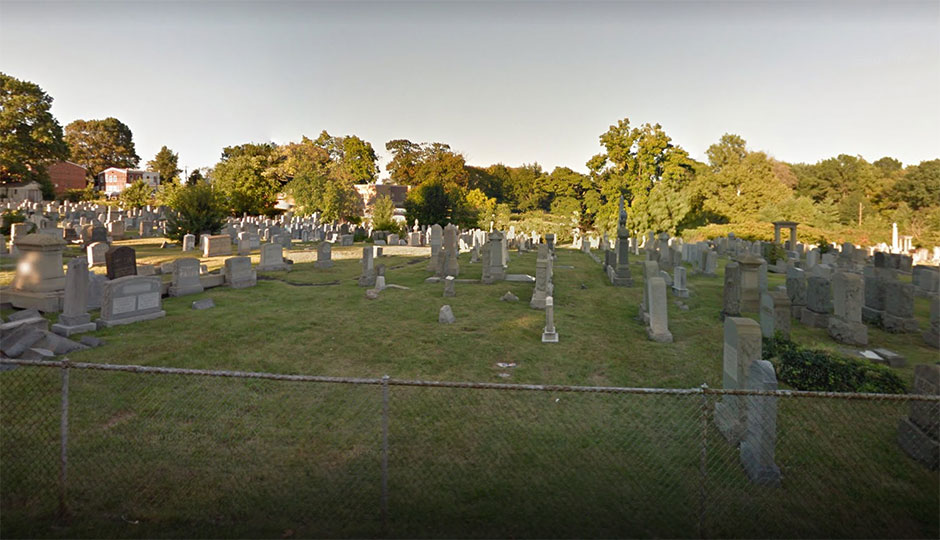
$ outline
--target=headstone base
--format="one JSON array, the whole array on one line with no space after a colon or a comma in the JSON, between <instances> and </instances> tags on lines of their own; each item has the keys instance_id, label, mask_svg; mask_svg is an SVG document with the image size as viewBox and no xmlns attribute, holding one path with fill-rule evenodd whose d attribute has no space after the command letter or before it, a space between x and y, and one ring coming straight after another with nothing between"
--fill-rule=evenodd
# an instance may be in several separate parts
<instances>
[{"instance_id":1,"label":"headstone base","mask_svg":"<svg viewBox=\"0 0 940 540\"><path fill-rule=\"evenodd\" d=\"M885 312L883 310L879 310L863 306L862 309L862 319L865 323L878 326L882 326L882 320Z\"/></svg>"},{"instance_id":2,"label":"headstone base","mask_svg":"<svg viewBox=\"0 0 940 540\"><path fill-rule=\"evenodd\" d=\"M885 312L882 318L882 326L885 331L892 333L911 333L919 331L916 319L912 318L903 318L892 315L889 313Z\"/></svg>"},{"instance_id":3,"label":"headstone base","mask_svg":"<svg viewBox=\"0 0 940 540\"><path fill-rule=\"evenodd\" d=\"M49 313L57 313L61 311L64 299L64 290L48 292L37 292L17 291L5 289L2 292L3 301L11 303L13 307L24 309L35 309L42 312Z\"/></svg>"},{"instance_id":4,"label":"headstone base","mask_svg":"<svg viewBox=\"0 0 940 540\"><path fill-rule=\"evenodd\" d=\"M76 334L94 331L97 329L96 323L92 322L76 325L66 325L58 323L51 326L51 331L58 335L68 337L74 334Z\"/></svg>"},{"instance_id":5,"label":"headstone base","mask_svg":"<svg viewBox=\"0 0 940 540\"><path fill-rule=\"evenodd\" d=\"M290 271L291 266L286 263L279 263L281 264L260 265L256 267L256 271L265 271L269 272L278 271Z\"/></svg>"},{"instance_id":6,"label":"headstone base","mask_svg":"<svg viewBox=\"0 0 940 540\"><path fill-rule=\"evenodd\" d=\"M830 314L826 313L818 313L806 307L802 311L800 319L803 325L818 328L828 328L829 324Z\"/></svg>"},{"instance_id":7,"label":"headstone base","mask_svg":"<svg viewBox=\"0 0 940 540\"><path fill-rule=\"evenodd\" d=\"M129 317L113 320L97 319L96 324L98 328L108 328L116 326L129 324L142 321L151 320L164 317L167 313L162 310L155 312Z\"/></svg>"},{"instance_id":8,"label":"headstone base","mask_svg":"<svg viewBox=\"0 0 940 540\"><path fill-rule=\"evenodd\" d=\"M314 263L314 267L318 269L327 269L332 268L334 262L330 261L317 261Z\"/></svg>"},{"instance_id":9,"label":"headstone base","mask_svg":"<svg viewBox=\"0 0 940 540\"><path fill-rule=\"evenodd\" d=\"M544 343L556 343L560 340L557 332L543 332L541 341Z\"/></svg>"},{"instance_id":10,"label":"headstone base","mask_svg":"<svg viewBox=\"0 0 940 540\"><path fill-rule=\"evenodd\" d=\"M714 410L714 421L719 431L732 446L738 446L743 437L744 426L740 421L737 415L736 403L724 403L724 401L737 401L739 396L725 395L722 402L716 402Z\"/></svg>"},{"instance_id":11,"label":"headstone base","mask_svg":"<svg viewBox=\"0 0 940 540\"><path fill-rule=\"evenodd\" d=\"M647 333L650 340L662 343L673 343L673 338L672 333L668 331L662 332L654 332L651 328L647 328Z\"/></svg>"},{"instance_id":12,"label":"headstone base","mask_svg":"<svg viewBox=\"0 0 940 540\"><path fill-rule=\"evenodd\" d=\"M867 345L868 341L867 328L863 323L846 321L834 316L829 318L828 329L829 335L838 342L851 345Z\"/></svg>"},{"instance_id":13,"label":"headstone base","mask_svg":"<svg viewBox=\"0 0 940 540\"><path fill-rule=\"evenodd\" d=\"M168 289L168 295L172 297L176 297L200 293L204 291L204 287L200 284L199 286L181 287L176 287L170 286Z\"/></svg>"},{"instance_id":14,"label":"headstone base","mask_svg":"<svg viewBox=\"0 0 940 540\"><path fill-rule=\"evenodd\" d=\"M911 458L919 462L931 470L937 470L940 463L940 441L932 439L907 417L905 417L898 423L898 444Z\"/></svg>"},{"instance_id":15,"label":"headstone base","mask_svg":"<svg viewBox=\"0 0 940 540\"><path fill-rule=\"evenodd\" d=\"M689 296L689 290L684 288L681 289L674 286L673 285L672 289L674 296L681 298L688 298Z\"/></svg>"},{"instance_id":16,"label":"headstone base","mask_svg":"<svg viewBox=\"0 0 940 540\"><path fill-rule=\"evenodd\" d=\"M779 487L781 476L779 467L774 463L767 465L763 464L762 456L756 454L760 451L752 448L746 440L741 442L740 453L740 457L742 465L750 481L755 484Z\"/></svg>"}]
</instances>

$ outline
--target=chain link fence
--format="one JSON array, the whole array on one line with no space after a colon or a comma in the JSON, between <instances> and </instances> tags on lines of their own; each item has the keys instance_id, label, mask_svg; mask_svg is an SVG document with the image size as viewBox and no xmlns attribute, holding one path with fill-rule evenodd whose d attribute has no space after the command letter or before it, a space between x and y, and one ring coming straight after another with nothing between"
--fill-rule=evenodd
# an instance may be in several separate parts
<instances>
[{"instance_id":1,"label":"chain link fence","mask_svg":"<svg viewBox=\"0 0 940 540\"><path fill-rule=\"evenodd\" d=\"M553 386L339 378L59 362L5 361L0 377L0 537L377 537L939 537L940 478L898 445L898 424L911 416L940 418L940 396L817 393ZM732 410L742 423L733 437L720 416Z\"/></svg>"}]
</instances>

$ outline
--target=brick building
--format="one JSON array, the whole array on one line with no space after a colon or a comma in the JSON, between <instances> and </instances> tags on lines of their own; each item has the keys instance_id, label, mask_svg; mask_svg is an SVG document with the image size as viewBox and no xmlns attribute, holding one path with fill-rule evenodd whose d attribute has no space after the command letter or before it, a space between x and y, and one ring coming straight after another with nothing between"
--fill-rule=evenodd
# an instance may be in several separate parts
<instances>
[{"instance_id":1,"label":"brick building","mask_svg":"<svg viewBox=\"0 0 940 540\"><path fill-rule=\"evenodd\" d=\"M50 180L55 188L55 194L58 196L64 195L67 190L76 189L84 189L86 186L86 169L80 165L67 161L62 161L50 165L47 170L49 175Z\"/></svg>"},{"instance_id":2,"label":"brick building","mask_svg":"<svg viewBox=\"0 0 940 540\"><path fill-rule=\"evenodd\" d=\"M143 180L148 184L155 189L159 186L160 179L158 173L149 171L142 170L118 168L113 167L105 170L98 174L96 178L96 188L104 191L106 195L119 194L127 187L139 180Z\"/></svg>"}]
</instances>

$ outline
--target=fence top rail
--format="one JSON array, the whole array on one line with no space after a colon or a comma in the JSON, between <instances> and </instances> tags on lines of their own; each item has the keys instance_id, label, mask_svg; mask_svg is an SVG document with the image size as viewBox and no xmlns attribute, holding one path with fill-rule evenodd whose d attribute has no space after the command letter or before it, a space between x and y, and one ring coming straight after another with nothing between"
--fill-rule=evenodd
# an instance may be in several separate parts
<instances>
[{"instance_id":1,"label":"fence top rail","mask_svg":"<svg viewBox=\"0 0 940 540\"><path fill-rule=\"evenodd\" d=\"M421 387L479 389L518 391L660 395L722 395L844 399L879 401L931 401L940 402L940 395L859 393L783 390L765 391L710 388L706 384L692 388L657 388L598 386L554 385L418 380L396 379L388 376L365 378L324 376L224 370L216 370L79 362L73 362L66 358L58 361L12 359L0 358L0 363L9 365L151 374L257 379L319 383Z\"/></svg>"}]
</instances>

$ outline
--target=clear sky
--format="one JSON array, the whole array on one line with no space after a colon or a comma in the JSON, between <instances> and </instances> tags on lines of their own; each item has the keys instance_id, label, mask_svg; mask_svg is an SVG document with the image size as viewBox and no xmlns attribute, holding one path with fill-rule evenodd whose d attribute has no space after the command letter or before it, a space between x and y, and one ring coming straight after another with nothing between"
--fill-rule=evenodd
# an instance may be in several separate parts
<instances>
[{"instance_id":1,"label":"clear sky","mask_svg":"<svg viewBox=\"0 0 940 540\"><path fill-rule=\"evenodd\" d=\"M598 135L625 116L634 124L657 123L697 160L726 131L744 136L749 146L790 162L813 162L842 153L859 154L872 161L888 154L908 164L940 157L940 1L867 3L775 2L550 2L395 3L257 2L0 2L0 71L34 82L55 98L53 112L63 126L75 119L116 117L131 127L142 166L164 144L180 154L180 167L213 166L223 146L252 141L288 142L326 130L333 135L355 134L371 142L379 155L384 177L387 140L441 141L464 153L471 165L541 163L545 169L565 165L584 172L587 159L600 151Z\"/></svg>"}]
</instances>

